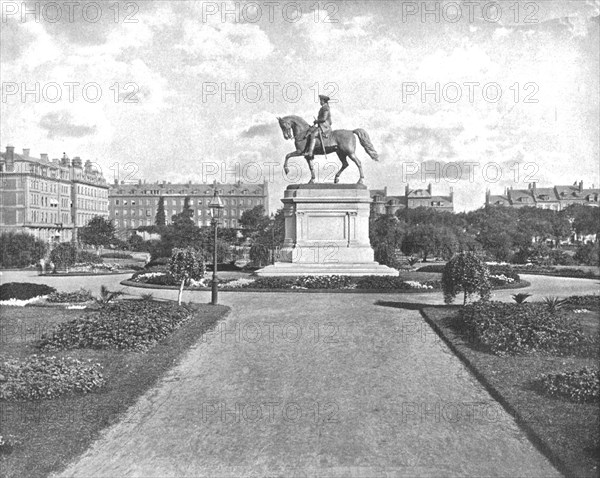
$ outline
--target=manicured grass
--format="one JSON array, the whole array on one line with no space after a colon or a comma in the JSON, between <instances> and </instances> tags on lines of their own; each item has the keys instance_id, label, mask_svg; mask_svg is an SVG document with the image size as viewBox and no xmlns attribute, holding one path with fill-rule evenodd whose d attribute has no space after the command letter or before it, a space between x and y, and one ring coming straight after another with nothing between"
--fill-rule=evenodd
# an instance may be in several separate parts
<instances>
[{"instance_id":1,"label":"manicured grass","mask_svg":"<svg viewBox=\"0 0 600 478\"><path fill-rule=\"evenodd\" d=\"M422 312L428 322L485 385L495 398L501 402L517 419L527 432L532 440L566 476L581 477L595 477L599 475L600 455L599 416L598 403L580 404L542 394L536 384L536 379L542 374L581 369L585 366L598 366L598 358L560 357L544 355L516 356L498 356L488 353L467 337L462 336L450 325L458 307L425 307ZM582 319L586 333L598 333L599 319L597 310L589 313L571 315ZM569 307L573 310L582 307Z\"/></svg>"},{"instance_id":2,"label":"manicured grass","mask_svg":"<svg viewBox=\"0 0 600 478\"><path fill-rule=\"evenodd\" d=\"M182 356L201 336L212 328L229 311L228 307L193 304L194 316L168 337L144 353L140 353L112 350L74 350L63 352L52 352L56 356L69 356L83 360L91 359L104 367L103 374L107 381L106 386L98 392L85 395L67 396L55 399L23 402L12 402L0 401L0 426L3 435L15 435L23 441L23 445L15 449L11 454L0 456L0 468L4 477L42 477L62 469L72 460L87 449L92 442L98 438L102 429L118 421L124 412L135 403L137 398L154 385L163 374L174 366ZM82 315L82 310L66 310L58 308L17 307L0 307L0 331L2 343L0 360L11 358L23 358L33 353L40 353L34 345L43 332L48 332L54 324L74 319Z\"/></svg>"}]
</instances>

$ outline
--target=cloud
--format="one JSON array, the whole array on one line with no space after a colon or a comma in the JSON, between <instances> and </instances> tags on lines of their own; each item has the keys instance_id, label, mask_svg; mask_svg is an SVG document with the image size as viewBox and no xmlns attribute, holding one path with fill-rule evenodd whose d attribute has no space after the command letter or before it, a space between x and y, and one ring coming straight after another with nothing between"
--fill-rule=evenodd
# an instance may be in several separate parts
<instances>
[{"instance_id":1,"label":"cloud","mask_svg":"<svg viewBox=\"0 0 600 478\"><path fill-rule=\"evenodd\" d=\"M75 124L70 113L64 111L60 112L54 112L46 114L40 119L39 126L48 131L48 138L52 139L58 137L73 137L78 138L91 135L96 132L96 126L89 126L81 124Z\"/></svg>"},{"instance_id":2,"label":"cloud","mask_svg":"<svg viewBox=\"0 0 600 478\"><path fill-rule=\"evenodd\" d=\"M270 136L275 133L277 129L276 125L272 122L267 124L260 124L254 125L243 131L240 136L246 138L251 138L259 136Z\"/></svg>"}]
</instances>

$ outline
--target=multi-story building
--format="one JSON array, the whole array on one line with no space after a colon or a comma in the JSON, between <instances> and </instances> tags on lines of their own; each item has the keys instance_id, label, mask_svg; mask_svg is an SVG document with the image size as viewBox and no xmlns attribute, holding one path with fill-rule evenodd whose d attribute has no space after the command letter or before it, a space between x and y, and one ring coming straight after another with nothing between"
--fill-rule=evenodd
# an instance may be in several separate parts
<instances>
[{"instance_id":1,"label":"multi-story building","mask_svg":"<svg viewBox=\"0 0 600 478\"><path fill-rule=\"evenodd\" d=\"M594 187L585 189L582 181L569 186L565 186L557 185L553 187L542 188L538 188L536 183L530 183L527 189L514 189L511 187L506 189L503 195L493 195L487 189L485 205L501 205L513 207L535 207L555 210L559 211L567 207L572 204L578 204L597 207L600 205L599 201L600 189Z\"/></svg>"},{"instance_id":2,"label":"multi-story building","mask_svg":"<svg viewBox=\"0 0 600 478\"><path fill-rule=\"evenodd\" d=\"M40 158L32 157L29 149L24 149L22 154L15 153L13 146L7 146L5 153L0 154L0 178L2 182L2 190L0 194L0 231L26 232L46 241L69 241L75 239L77 228L84 226L95 215L108 217L108 186L101 173L94 168L89 160L83 166L80 157L75 157L71 162L64 153L62 159L49 160L47 154L42 153Z\"/></svg>"},{"instance_id":3,"label":"multi-story building","mask_svg":"<svg viewBox=\"0 0 600 478\"><path fill-rule=\"evenodd\" d=\"M109 193L109 216L112 220L120 233L143 226L154 225L158 206L159 198L163 198L164 209L167 223L171 221L172 216L181 212L186 198L190 199L190 205L194 212L194 221L199 226L205 226L210 225L211 220L209 204L216 188L224 205L221 223L224 227L239 228L239 220L243 212L258 205L263 205L267 214L269 201L267 183L255 184L246 183L222 184L218 183L208 184L198 184L190 182L186 184L173 184L165 182L147 183L141 181L136 184L115 184L111 186Z\"/></svg>"},{"instance_id":4,"label":"multi-story building","mask_svg":"<svg viewBox=\"0 0 600 478\"><path fill-rule=\"evenodd\" d=\"M386 187L382 190L371 190L370 193L372 200L371 207L371 211L373 215L389 214L393 215L400 209L423 207L433 208L439 210L453 212L454 209L453 198L454 200L452 188L448 196L437 195L433 195L431 183L426 189L413 189L407 184L405 187L405 196L388 196Z\"/></svg>"}]
</instances>

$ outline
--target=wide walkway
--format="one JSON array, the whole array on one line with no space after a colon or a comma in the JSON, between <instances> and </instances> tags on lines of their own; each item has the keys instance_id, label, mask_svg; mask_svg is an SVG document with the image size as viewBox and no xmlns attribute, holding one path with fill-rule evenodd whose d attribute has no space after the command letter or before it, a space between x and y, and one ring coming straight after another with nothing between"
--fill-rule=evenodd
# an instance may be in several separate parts
<instances>
[{"instance_id":1,"label":"wide walkway","mask_svg":"<svg viewBox=\"0 0 600 478\"><path fill-rule=\"evenodd\" d=\"M393 301L394 294L327 294L233 293L220 296L233 311L211 335L191 349L185 358L157 386L146 394L121 422L108 430L62 477L180 477L187 476L234 477L315 477L413 477L492 476L546 477L561 476L524 436L520 429L428 327L417 311L380 306L377 301Z\"/></svg>"}]
</instances>

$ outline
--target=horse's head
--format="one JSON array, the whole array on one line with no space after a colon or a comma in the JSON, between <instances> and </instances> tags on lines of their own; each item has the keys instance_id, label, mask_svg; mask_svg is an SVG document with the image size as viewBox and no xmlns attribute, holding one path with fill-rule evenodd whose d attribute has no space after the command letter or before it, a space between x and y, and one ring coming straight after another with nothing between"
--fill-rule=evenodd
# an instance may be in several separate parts
<instances>
[{"instance_id":1,"label":"horse's head","mask_svg":"<svg viewBox=\"0 0 600 478\"><path fill-rule=\"evenodd\" d=\"M284 139L288 140L293 139L294 136L291 122L286 116L285 118L277 117L278 121L284 137Z\"/></svg>"}]
</instances>

